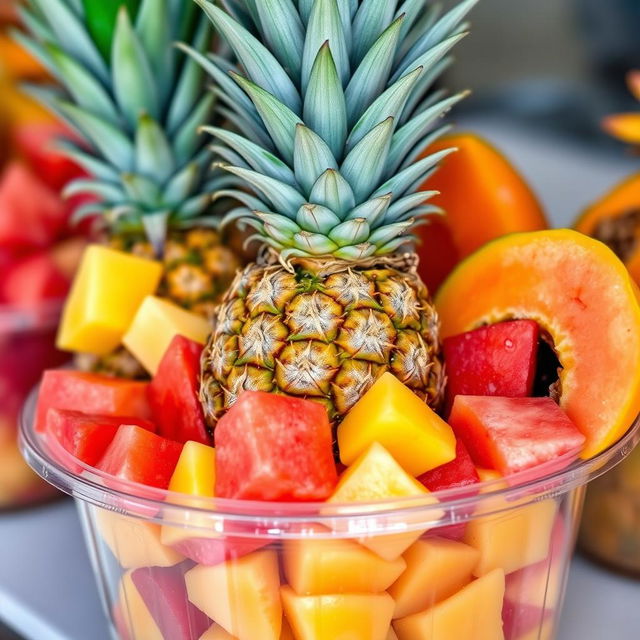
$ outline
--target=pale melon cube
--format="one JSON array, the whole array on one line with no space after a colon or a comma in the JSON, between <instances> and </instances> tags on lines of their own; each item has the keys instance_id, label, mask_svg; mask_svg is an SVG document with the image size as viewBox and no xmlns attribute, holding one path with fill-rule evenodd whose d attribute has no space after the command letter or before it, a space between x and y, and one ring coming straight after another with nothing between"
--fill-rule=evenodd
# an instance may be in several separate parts
<instances>
[{"instance_id":1,"label":"pale melon cube","mask_svg":"<svg viewBox=\"0 0 640 640\"><path fill-rule=\"evenodd\" d=\"M57 343L59 349L103 355L107 354L118 346L145 297L154 293L161 279L163 267L160 263L98 245L91 245L85 252L66 303L58 334Z\"/></svg>"},{"instance_id":2,"label":"pale melon cube","mask_svg":"<svg viewBox=\"0 0 640 640\"><path fill-rule=\"evenodd\" d=\"M282 607L280 599L280 582L277 556L274 551L267 550L253 553L237 560L233 560L210 567L198 566L186 573L185 579L189 600L196 606L230 634L240 640L279 640L282 626Z\"/></svg>"},{"instance_id":3,"label":"pale melon cube","mask_svg":"<svg viewBox=\"0 0 640 640\"><path fill-rule=\"evenodd\" d=\"M119 590L119 603L118 605L122 620L126 628L130 640L164 640L164 636L161 631L134 583L131 576L132 572L128 571L122 577Z\"/></svg>"},{"instance_id":4,"label":"pale melon cube","mask_svg":"<svg viewBox=\"0 0 640 640\"><path fill-rule=\"evenodd\" d=\"M473 570L479 559L479 551L463 543L442 538L433 538L418 541L404 553L403 557L407 565L407 569L391 587L388 591L396 603L394 618L402 618L422 611L451 596L471 582Z\"/></svg>"},{"instance_id":5,"label":"pale melon cube","mask_svg":"<svg viewBox=\"0 0 640 640\"><path fill-rule=\"evenodd\" d=\"M286 586L281 590L284 609L296 640L335 640L341 638L352 640L386 640L394 608L393 599L387 594L345 594L310 596L298 596L290 587Z\"/></svg>"},{"instance_id":6,"label":"pale melon cube","mask_svg":"<svg viewBox=\"0 0 640 640\"><path fill-rule=\"evenodd\" d=\"M508 509L500 513L475 518L467 524L464 542L480 551L480 558L473 575L481 576L498 568L509 574L522 568L543 561L548 555L556 511L556 502L550 499L540 502L536 502L519 507L505 504Z\"/></svg>"},{"instance_id":7,"label":"pale melon cube","mask_svg":"<svg viewBox=\"0 0 640 640\"><path fill-rule=\"evenodd\" d=\"M147 296L140 306L122 341L129 351L140 361L150 374L155 375L159 364L174 337L180 335L204 345L211 330L209 322L204 317L186 310L166 300L153 296Z\"/></svg>"},{"instance_id":8,"label":"pale melon cube","mask_svg":"<svg viewBox=\"0 0 640 640\"><path fill-rule=\"evenodd\" d=\"M543 625L541 630L537 627L526 633L513 638L510 640L553 640L555 636L554 633L554 620L548 620Z\"/></svg>"},{"instance_id":9,"label":"pale melon cube","mask_svg":"<svg viewBox=\"0 0 640 640\"><path fill-rule=\"evenodd\" d=\"M225 629L218 625L214 623L198 640L238 640L234 636L230 635Z\"/></svg>"},{"instance_id":10,"label":"pale melon cube","mask_svg":"<svg viewBox=\"0 0 640 640\"><path fill-rule=\"evenodd\" d=\"M146 567L168 567L173 566L184 560L183 556L161 542L161 526L154 523L100 509L95 514L97 528L102 539L124 569L134 569Z\"/></svg>"},{"instance_id":11,"label":"pale melon cube","mask_svg":"<svg viewBox=\"0 0 640 640\"><path fill-rule=\"evenodd\" d=\"M502 612L505 584L504 572L498 569L476 580L451 597L422 612L395 621L394 628L400 640L505 640L502 625Z\"/></svg>"}]
</instances>

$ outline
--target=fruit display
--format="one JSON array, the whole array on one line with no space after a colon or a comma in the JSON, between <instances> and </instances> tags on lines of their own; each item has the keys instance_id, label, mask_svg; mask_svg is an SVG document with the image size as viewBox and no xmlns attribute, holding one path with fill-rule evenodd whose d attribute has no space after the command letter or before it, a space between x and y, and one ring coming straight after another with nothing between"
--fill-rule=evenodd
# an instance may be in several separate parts
<instances>
[{"instance_id":1,"label":"fruit display","mask_svg":"<svg viewBox=\"0 0 640 640\"><path fill-rule=\"evenodd\" d=\"M65 9L81 40L59 60L83 60L82 101L76 73L65 78L76 105L46 96L91 134L95 153L73 149L102 172L126 157L131 171L117 180L88 180L103 197L97 208L124 208L107 244L87 250L65 308L58 345L95 355L101 371L49 370L24 416L24 454L54 485L76 496L114 636L122 640L520 640L556 630L584 483L620 460L638 434L640 379L627 373L640 356L640 299L623 263L601 243L572 231L532 231L496 239L463 260L433 298L418 273L415 229L433 211L424 184L453 149L433 150L437 121L456 101L433 91L452 47L462 38L475 0L464 0L447 12L425 3L309 1L163 3L167 11L157 14L157 0L126 3L118 11L56 0L54 13L43 0L31 0L39 35L55 32L56 16ZM157 195L158 173L173 186L177 150L168 141L164 119L151 117L161 77L153 72L151 51L164 50L170 29L157 17L173 10L188 14L203 36L181 46L186 77L201 66L218 86L218 119L211 104L191 114L214 141L211 151L188 137L189 158L217 159L214 177L189 182L238 204L223 220L248 226L261 249L256 261L240 269L210 318L168 292L167 248L182 208L162 212L131 197L129 180ZM104 358L126 350L146 372L142 379L104 371ZM225 56L209 53L209 22L226 45ZM173 105L183 83L169 76L165 105ZM130 224L134 243L123 246L121 224ZM141 250L137 240L144 232L155 253ZM112 106L129 128L115 131ZM204 218L187 216L196 227L201 235ZM99 84L94 80L107 70L112 82ZM63 76L69 67L50 57ZM108 150L98 131L111 133Z\"/></svg>"}]
</instances>

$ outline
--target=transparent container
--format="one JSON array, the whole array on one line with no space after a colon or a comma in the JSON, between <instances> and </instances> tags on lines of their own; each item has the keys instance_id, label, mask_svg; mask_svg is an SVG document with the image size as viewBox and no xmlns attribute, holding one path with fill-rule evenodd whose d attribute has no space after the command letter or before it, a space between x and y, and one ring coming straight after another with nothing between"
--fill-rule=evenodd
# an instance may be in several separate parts
<instances>
[{"instance_id":1,"label":"transparent container","mask_svg":"<svg viewBox=\"0 0 640 640\"><path fill-rule=\"evenodd\" d=\"M530 473L477 486L445 491L422 498L379 503L339 505L320 504L262 503L190 497L118 480L81 464L33 429L34 397L25 409L21 433L21 448L32 467L52 484L76 499L103 605L114 640L476 640L550 640L555 637L586 484L619 463L639 440L637 423L619 443L593 460L574 462L570 467L535 478Z\"/></svg>"},{"instance_id":2,"label":"transparent container","mask_svg":"<svg viewBox=\"0 0 640 640\"><path fill-rule=\"evenodd\" d=\"M13 307L0 306L0 510L27 506L60 494L30 469L19 452L17 438L19 414L27 396L40 377L44 369L58 366L68 360L68 356L56 350L55 339L62 303L55 301L24 309Z\"/></svg>"}]
</instances>

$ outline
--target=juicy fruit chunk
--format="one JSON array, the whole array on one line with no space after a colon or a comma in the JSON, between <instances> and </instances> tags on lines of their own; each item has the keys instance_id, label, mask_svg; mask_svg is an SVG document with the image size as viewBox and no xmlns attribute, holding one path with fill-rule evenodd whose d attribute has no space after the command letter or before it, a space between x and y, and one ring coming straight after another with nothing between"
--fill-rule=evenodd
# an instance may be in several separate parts
<instances>
[{"instance_id":1,"label":"juicy fruit chunk","mask_svg":"<svg viewBox=\"0 0 640 640\"><path fill-rule=\"evenodd\" d=\"M218 470L216 495L226 498L278 501L321 501L330 496L337 484L337 473L333 457L331 428L325 407L315 402L261 392L244 392L233 407L218 423L215 434Z\"/></svg>"},{"instance_id":2,"label":"juicy fruit chunk","mask_svg":"<svg viewBox=\"0 0 640 640\"><path fill-rule=\"evenodd\" d=\"M433 538L418 541L407 550L403 556L407 566L406 570L388 591L395 602L394 618L402 618L425 610L454 594L471 582L474 569L479 559L479 551L462 543L441 538Z\"/></svg>"},{"instance_id":3,"label":"juicy fruit chunk","mask_svg":"<svg viewBox=\"0 0 640 640\"><path fill-rule=\"evenodd\" d=\"M127 640L165 640L163 635L132 580L130 571L122 576L119 592L118 617L127 635Z\"/></svg>"},{"instance_id":4,"label":"juicy fruit chunk","mask_svg":"<svg viewBox=\"0 0 640 640\"><path fill-rule=\"evenodd\" d=\"M279 640L282 624L282 607L280 599L280 585L278 561L276 553L272 551L259 551L248 556L212 567L196 567L187 572L185 579L189 600L214 621L239 640Z\"/></svg>"},{"instance_id":5,"label":"juicy fruit chunk","mask_svg":"<svg viewBox=\"0 0 640 640\"><path fill-rule=\"evenodd\" d=\"M348 593L381 593L390 587L399 577L406 567L406 562L401 558L390 561L384 560L355 542L337 539L317 540L300 540L285 542L283 566L288 583L298 595L314 595Z\"/></svg>"},{"instance_id":6,"label":"juicy fruit chunk","mask_svg":"<svg viewBox=\"0 0 640 640\"><path fill-rule=\"evenodd\" d=\"M160 363L156 374L149 387L149 401L160 435L179 442L196 441L208 445L211 439L206 428L202 406L198 398L200 361L203 346L182 336L175 336L169 346Z\"/></svg>"},{"instance_id":7,"label":"juicy fruit chunk","mask_svg":"<svg viewBox=\"0 0 640 640\"><path fill-rule=\"evenodd\" d=\"M469 584L456 594L427 610L399 620L393 624L399 640L503 640L504 636L502 628L502 610L505 585L504 571L497 569L492 572Z\"/></svg>"},{"instance_id":8,"label":"juicy fruit chunk","mask_svg":"<svg viewBox=\"0 0 640 640\"><path fill-rule=\"evenodd\" d=\"M392 598L387 594L348 594L309 596L298 596L291 588L284 586L281 591L285 612L297 640L334 640L338 638L349 638L349 640L386 640L392 616L394 604Z\"/></svg>"},{"instance_id":9,"label":"juicy fruit chunk","mask_svg":"<svg viewBox=\"0 0 640 640\"><path fill-rule=\"evenodd\" d=\"M418 481L422 483L426 488L433 492L458 487L470 486L480 482L480 478L477 470L469 453L462 440L458 439L456 446L456 456L454 460L441 466L427 472L418 477Z\"/></svg>"},{"instance_id":10,"label":"juicy fruit chunk","mask_svg":"<svg viewBox=\"0 0 640 640\"><path fill-rule=\"evenodd\" d=\"M163 299L154 296L148 295L141 304L122 340L123 343L154 377L157 372L161 361L175 336L181 335L191 340L204 345L211 329L208 321L200 315L187 311L176 305Z\"/></svg>"},{"instance_id":11,"label":"juicy fruit chunk","mask_svg":"<svg viewBox=\"0 0 640 640\"><path fill-rule=\"evenodd\" d=\"M162 263L145 259L97 245L91 245L86 251L72 287L63 315L58 337L58 345L60 349L103 355L113 351L120 343L144 298L156 290L162 274Z\"/></svg>"},{"instance_id":12,"label":"juicy fruit chunk","mask_svg":"<svg viewBox=\"0 0 640 640\"><path fill-rule=\"evenodd\" d=\"M135 425L122 425L118 430L114 438L96 468L118 478L166 490L181 453L182 445L159 436Z\"/></svg>"},{"instance_id":13,"label":"juicy fruit chunk","mask_svg":"<svg viewBox=\"0 0 640 640\"><path fill-rule=\"evenodd\" d=\"M36 430L41 433L45 430L47 413L51 408L85 412L92 414L110 416L133 416L137 418L147 419L151 418L147 398L148 383L124 380L88 373L66 370L49 370L44 373L39 391L36 415Z\"/></svg>"},{"instance_id":14,"label":"juicy fruit chunk","mask_svg":"<svg viewBox=\"0 0 640 640\"><path fill-rule=\"evenodd\" d=\"M447 371L447 402L449 409L457 395L520 397L528 397L532 395L536 369L539 334L539 327L535 321L522 320L502 322L459 335L447 338L443 343L443 349Z\"/></svg>"},{"instance_id":15,"label":"juicy fruit chunk","mask_svg":"<svg viewBox=\"0 0 640 640\"><path fill-rule=\"evenodd\" d=\"M350 465L374 442L380 443L409 474L416 476L455 459L455 437L450 427L424 402L390 373L384 373L350 411L338 428L338 439L341 461L346 465Z\"/></svg>"},{"instance_id":16,"label":"juicy fruit chunk","mask_svg":"<svg viewBox=\"0 0 640 640\"><path fill-rule=\"evenodd\" d=\"M563 456L573 453L577 456L586 439L566 415L551 398L504 398L469 396L456 396L449 421L457 435L465 444L475 462L481 466L496 469L505 476L529 469L534 469L544 463L552 463Z\"/></svg>"},{"instance_id":17,"label":"juicy fruit chunk","mask_svg":"<svg viewBox=\"0 0 640 640\"><path fill-rule=\"evenodd\" d=\"M636 288L624 266L603 244L568 229L512 235L487 245L460 265L443 286L436 299L444 338L513 316L515 309L519 318L534 319L552 337L560 364L561 406L588 441L581 456L588 458L605 449L620 438L640 412L640 310Z\"/></svg>"}]
</instances>

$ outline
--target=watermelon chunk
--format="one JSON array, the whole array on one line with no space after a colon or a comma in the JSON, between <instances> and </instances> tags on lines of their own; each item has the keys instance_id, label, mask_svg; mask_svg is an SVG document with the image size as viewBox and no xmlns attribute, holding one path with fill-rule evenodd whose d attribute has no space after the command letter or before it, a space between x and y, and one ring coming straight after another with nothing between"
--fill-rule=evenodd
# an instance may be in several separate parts
<instances>
[{"instance_id":1,"label":"watermelon chunk","mask_svg":"<svg viewBox=\"0 0 640 640\"><path fill-rule=\"evenodd\" d=\"M158 426L158 433L164 437L180 442L195 441L204 444L211 444L211 438L207 431L202 406L198 398L199 387L200 357L203 349L202 345L178 334L173 339L160 364L157 372L149 387L149 400L154 419Z\"/></svg>"},{"instance_id":2,"label":"watermelon chunk","mask_svg":"<svg viewBox=\"0 0 640 640\"><path fill-rule=\"evenodd\" d=\"M448 381L447 388L447 406L450 410L456 395L516 397L527 397L532 395L536 370L538 346L540 330L536 322L527 320L517 320L499 323L445 339L443 346Z\"/></svg>"},{"instance_id":3,"label":"watermelon chunk","mask_svg":"<svg viewBox=\"0 0 640 640\"><path fill-rule=\"evenodd\" d=\"M116 416L131 416L144 419L151 419L151 414L147 399L148 383L125 380L89 373L67 370L49 370L44 373L40 389L36 414L36 430L41 433L45 430L47 412L52 408L79 411L97 415Z\"/></svg>"},{"instance_id":4,"label":"watermelon chunk","mask_svg":"<svg viewBox=\"0 0 640 640\"><path fill-rule=\"evenodd\" d=\"M217 461L216 495L225 498L272 501L319 501L327 499L336 487L338 479L332 449L332 434L326 409L318 403L269 393L248 391L242 394L234 406L218 423L215 434Z\"/></svg>"},{"instance_id":5,"label":"watermelon chunk","mask_svg":"<svg viewBox=\"0 0 640 640\"><path fill-rule=\"evenodd\" d=\"M475 463L479 466L497 470L505 476L530 469L536 469L544 463L557 463L561 468L579 454L585 442L585 438L558 405L550 398L513 398L466 396L459 395L455 399L449 421L456 435L463 441Z\"/></svg>"}]
</instances>

